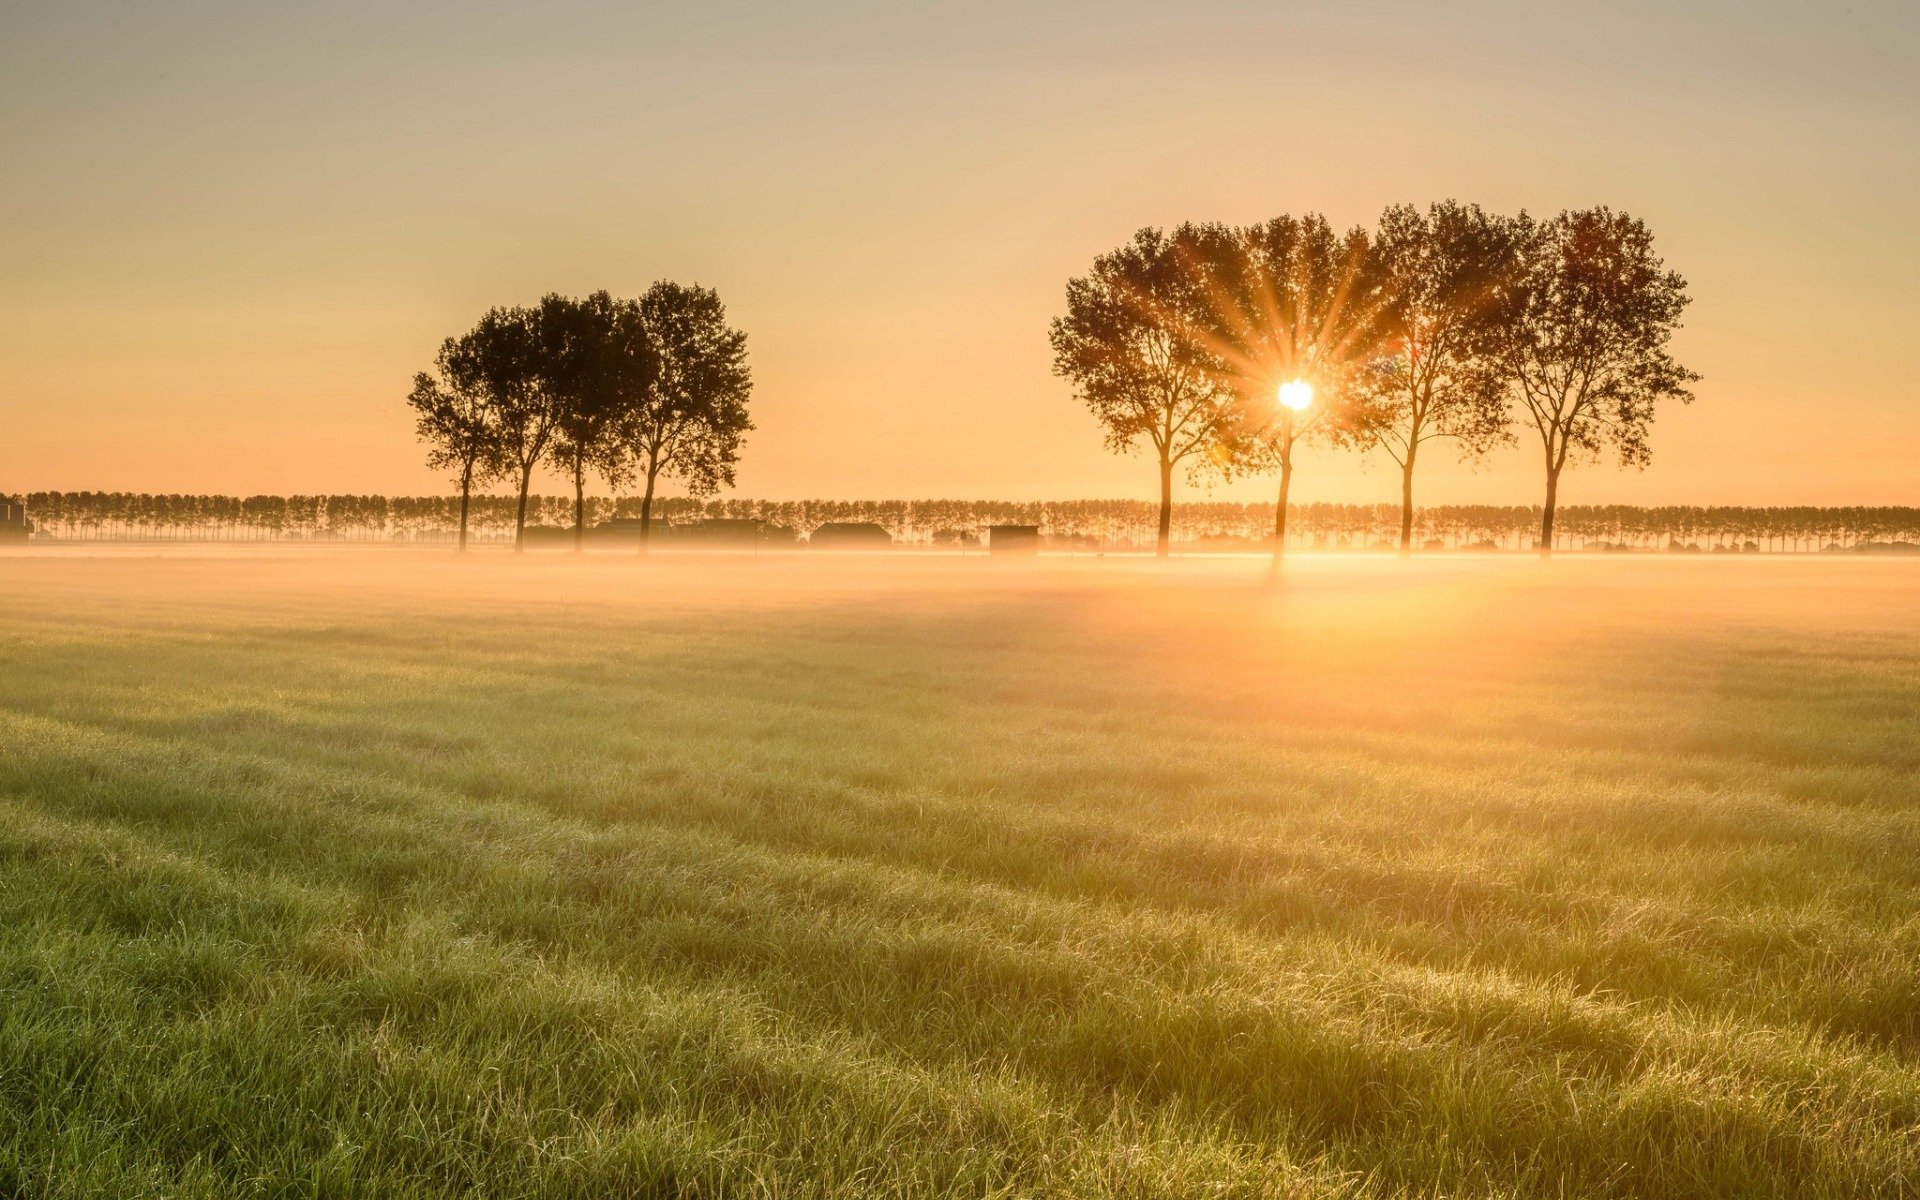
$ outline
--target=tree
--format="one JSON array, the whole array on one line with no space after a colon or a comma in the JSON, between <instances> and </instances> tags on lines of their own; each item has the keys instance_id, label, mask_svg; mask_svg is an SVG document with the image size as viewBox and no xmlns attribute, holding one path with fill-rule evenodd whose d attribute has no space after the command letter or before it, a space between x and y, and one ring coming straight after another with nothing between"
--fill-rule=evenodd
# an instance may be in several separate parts
<instances>
[{"instance_id":1,"label":"tree","mask_svg":"<svg viewBox=\"0 0 1920 1200\"><path fill-rule=\"evenodd\" d=\"M1543 558L1551 555L1559 478L1569 461L1597 458L1605 446L1612 445L1622 465L1644 466L1650 459L1649 435L1656 408L1664 400L1692 401L1687 385L1700 378L1673 359L1666 348L1688 301L1685 281L1654 253L1651 233L1642 221L1602 207L1536 222L1523 214L1513 222L1519 253L1511 284L1481 334L1482 384L1493 403L1518 403L1540 437L1547 476L1538 547Z\"/></svg>"},{"instance_id":2,"label":"tree","mask_svg":"<svg viewBox=\"0 0 1920 1200\"><path fill-rule=\"evenodd\" d=\"M1339 235L1322 215L1306 214L1300 217L1284 216L1236 231L1213 230L1203 239L1208 281L1208 343L1235 398L1233 420L1221 430L1215 466L1225 474L1279 472L1280 480L1273 527L1275 558L1283 556L1296 444L1315 437L1341 438L1350 427L1358 375L1375 358L1381 335L1379 293L1366 232L1357 228Z\"/></svg>"},{"instance_id":3,"label":"tree","mask_svg":"<svg viewBox=\"0 0 1920 1200\"><path fill-rule=\"evenodd\" d=\"M1116 454L1133 449L1142 439L1152 446L1158 460L1160 488L1156 554L1167 556L1172 507L1171 480L1174 466L1210 449L1234 420L1233 395L1203 338L1206 298L1195 265L1204 231L1184 225L1170 236L1155 228L1140 229L1129 244L1097 258L1088 276L1067 283L1067 314L1051 322L1054 373L1073 382L1076 395L1106 428L1105 445Z\"/></svg>"},{"instance_id":4,"label":"tree","mask_svg":"<svg viewBox=\"0 0 1920 1200\"><path fill-rule=\"evenodd\" d=\"M448 364L457 385L484 394L494 430L494 454L500 472L518 483L514 549L522 553L531 473L547 454L558 428L560 411L550 386L551 372L544 370L548 339L544 328L543 309L495 308L484 315L472 331L458 340Z\"/></svg>"},{"instance_id":5,"label":"tree","mask_svg":"<svg viewBox=\"0 0 1920 1200\"><path fill-rule=\"evenodd\" d=\"M626 467L643 482L640 552L647 552L657 482L663 478L678 479L692 497L707 496L732 483L744 435L753 428L746 406L752 388L743 332L727 326L724 306L714 290L660 281L637 300L617 306L612 314L607 369L615 399L614 439Z\"/></svg>"},{"instance_id":6,"label":"tree","mask_svg":"<svg viewBox=\"0 0 1920 1200\"><path fill-rule=\"evenodd\" d=\"M589 473L597 470L617 485L621 472L618 438L620 364L614 341L619 306L606 291L597 292L580 302L552 294L543 299L539 312L540 346L539 371L555 409L553 438L547 452L553 464L569 478L574 488L574 539L576 553L583 549L586 514L585 483Z\"/></svg>"},{"instance_id":7,"label":"tree","mask_svg":"<svg viewBox=\"0 0 1920 1200\"><path fill-rule=\"evenodd\" d=\"M1431 205L1425 214L1411 206L1394 206L1383 212L1373 246L1374 267L1381 287L1381 315L1386 354L1361 375L1352 431L1359 444L1383 450L1400 468L1402 478L1399 550L1403 557L1411 554L1414 516L1413 478L1422 444L1437 439L1457 439L1467 456L1476 456L1508 438L1504 404L1492 403L1476 382L1476 351L1484 324L1496 311L1500 290L1512 272L1515 250L1512 224L1487 214L1478 207L1447 201Z\"/></svg>"},{"instance_id":8,"label":"tree","mask_svg":"<svg viewBox=\"0 0 1920 1200\"><path fill-rule=\"evenodd\" d=\"M407 402L417 415L416 433L428 446L428 465L437 470L453 470L458 480L460 491L458 546L460 553L467 549L470 502L473 485L484 482L498 471L497 435L487 390L456 366L460 344L451 338L444 341L436 361L436 373L417 373Z\"/></svg>"}]
</instances>

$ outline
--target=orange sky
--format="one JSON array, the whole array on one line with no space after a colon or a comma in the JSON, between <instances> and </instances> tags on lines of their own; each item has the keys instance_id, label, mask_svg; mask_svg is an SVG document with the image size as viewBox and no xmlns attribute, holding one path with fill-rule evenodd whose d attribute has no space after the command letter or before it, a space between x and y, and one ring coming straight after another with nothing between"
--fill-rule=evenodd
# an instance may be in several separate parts
<instances>
[{"instance_id":1,"label":"orange sky","mask_svg":"<svg viewBox=\"0 0 1920 1200\"><path fill-rule=\"evenodd\" d=\"M1644 217L1696 298L1676 350L1705 379L1697 406L1661 416L1651 470L1584 469L1562 486L1564 502L1920 503L1920 389L1907 362L1919 322L1920 6L1727 4L1357 4L1332 14L1271 3L381 4L10 4L1 49L0 489L433 492L402 403L411 374L487 306L603 287L634 294L659 277L716 286L748 336L758 388L738 494L780 497L1150 497L1152 465L1104 453L1097 427L1050 372L1046 333L1068 278L1141 225L1325 210L1337 223L1368 222L1385 203L1451 197L1543 212L1604 202ZM1424 459L1421 500L1529 503L1539 490L1534 456L1512 451L1477 470ZM1296 499L1391 500L1398 492L1390 464L1323 452L1296 476ZM1264 498L1266 481L1211 493Z\"/></svg>"}]
</instances>

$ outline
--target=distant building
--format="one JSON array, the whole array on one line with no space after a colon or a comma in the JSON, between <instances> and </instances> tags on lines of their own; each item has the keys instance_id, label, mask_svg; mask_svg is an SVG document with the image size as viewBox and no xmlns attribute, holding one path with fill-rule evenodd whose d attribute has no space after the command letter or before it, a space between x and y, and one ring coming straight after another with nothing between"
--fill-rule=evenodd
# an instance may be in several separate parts
<instances>
[{"instance_id":1,"label":"distant building","mask_svg":"<svg viewBox=\"0 0 1920 1200\"><path fill-rule=\"evenodd\" d=\"M757 519L721 519L709 518L681 524L675 528L674 537L677 544L711 545L756 545L761 539L765 522Z\"/></svg>"},{"instance_id":2,"label":"distant building","mask_svg":"<svg viewBox=\"0 0 1920 1200\"><path fill-rule=\"evenodd\" d=\"M33 530L33 523L27 519L23 504L8 500L0 500L0 542L25 542Z\"/></svg>"},{"instance_id":3,"label":"distant building","mask_svg":"<svg viewBox=\"0 0 1920 1200\"><path fill-rule=\"evenodd\" d=\"M1041 543L1039 525L992 525L989 531L989 553L995 555L1038 555Z\"/></svg>"},{"instance_id":4,"label":"distant building","mask_svg":"<svg viewBox=\"0 0 1920 1200\"><path fill-rule=\"evenodd\" d=\"M597 541L638 544L641 538L644 522L638 517L614 517L594 525L589 531L589 536ZM668 520L655 515L650 522L650 540L657 542L671 536L672 528Z\"/></svg>"},{"instance_id":5,"label":"distant building","mask_svg":"<svg viewBox=\"0 0 1920 1200\"><path fill-rule=\"evenodd\" d=\"M864 522L828 523L817 527L809 538L809 545L818 548L845 549L882 549L891 547L893 540L891 534L880 524Z\"/></svg>"}]
</instances>

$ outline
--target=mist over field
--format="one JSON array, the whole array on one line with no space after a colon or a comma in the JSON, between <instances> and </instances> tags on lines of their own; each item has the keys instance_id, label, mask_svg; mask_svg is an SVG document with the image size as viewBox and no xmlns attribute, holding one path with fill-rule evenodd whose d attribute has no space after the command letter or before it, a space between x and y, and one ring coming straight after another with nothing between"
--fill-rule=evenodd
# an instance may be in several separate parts
<instances>
[{"instance_id":1,"label":"mist over field","mask_svg":"<svg viewBox=\"0 0 1920 1200\"><path fill-rule=\"evenodd\" d=\"M1293 558L1277 574L1263 561L798 554L466 555L387 547L24 548L0 558L9 598L0 629L0 1186L31 1195L1913 1196L1920 1173L1920 743L1920 562L1847 558Z\"/></svg>"}]
</instances>

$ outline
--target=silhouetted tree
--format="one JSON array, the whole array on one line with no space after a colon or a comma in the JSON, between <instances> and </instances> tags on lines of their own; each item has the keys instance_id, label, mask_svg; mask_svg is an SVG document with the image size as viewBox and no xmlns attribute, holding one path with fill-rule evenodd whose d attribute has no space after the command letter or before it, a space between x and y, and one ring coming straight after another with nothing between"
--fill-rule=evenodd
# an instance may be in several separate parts
<instances>
[{"instance_id":1,"label":"silhouetted tree","mask_svg":"<svg viewBox=\"0 0 1920 1200\"><path fill-rule=\"evenodd\" d=\"M1174 466L1210 450L1234 418L1233 393L1223 380L1222 365L1206 344L1207 299L1198 268L1200 230L1185 225L1170 235L1152 228L1141 229L1129 244L1097 258L1088 276L1068 281L1066 316L1054 319L1050 328L1055 374L1072 381L1077 396L1105 427L1107 448L1117 453L1130 450L1143 439L1152 446L1158 461L1160 489L1156 554L1167 555L1172 509L1171 482Z\"/></svg>"},{"instance_id":2,"label":"silhouetted tree","mask_svg":"<svg viewBox=\"0 0 1920 1200\"><path fill-rule=\"evenodd\" d=\"M548 451L551 460L569 479L574 489L573 523L576 553L583 548L586 513L585 482L590 472L599 471L616 484L619 479L620 359L615 336L620 304L602 290L580 301L552 295L544 298L539 309L540 373L555 408L554 436Z\"/></svg>"},{"instance_id":3,"label":"silhouetted tree","mask_svg":"<svg viewBox=\"0 0 1920 1200\"><path fill-rule=\"evenodd\" d=\"M1421 446L1429 440L1458 439L1466 455L1477 455L1508 438L1504 405L1489 400L1476 381L1476 350L1483 340L1483 326L1497 312L1501 289L1512 274L1516 252L1513 224L1485 213L1477 206L1448 201L1431 205L1425 214L1410 206L1395 206L1383 212L1373 245L1373 263L1381 288L1381 316L1387 354L1361 375L1352 431L1359 443L1384 450L1400 468L1402 479L1398 548L1403 556L1411 554L1414 518L1413 477Z\"/></svg>"},{"instance_id":4,"label":"silhouetted tree","mask_svg":"<svg viewBox=\"0 0 1920 1200\"><path fill-rule=\"evenodd\" d=\"M458 341L447 338L437 356L435 373L417 373L407 404L415 411L417 435L428 445L428 463L435 469L453 471L460 489L458 528L458 549L466 551L472 488L495 475L498 467L498 433L489 403L489 390L455 364L460 351Z\"/></svg>"},{"instance_id":5,"label":"silhouetted tree","mask_svg":"<svg viewBox=\"0 0 1920 1200\"><path fill-rule=\"evenodd\" d=\"M496 308L484 315L473 331L458 339L448 360L449 371L458 385L484 395L494 431L494 457L501 471L517 482L514 551L523 552L527 505L532 472L546 455L558 429L560 408L549 385L552 377L544 368L548 348L542 304L542 309Z\"/></svg>"},{"instance_id":6,"label":"silhouetted tree","mask_svg":"<svg viewBox=\"0 0 1920 1200\"><path fill-rule=\"evenodd\" d=\"M1221 430L1215 465L1226 474L1279 472L1280 482L1274 513L1274 555L1283 555L1295 446L1305 438L1336 435L1350 428L1357 376L1376 357L1381 335L1379 293L1366 232L1357 228L1338 235L1322 215L1308 214L1282 217L1230 233L1212 226L1202 240L1208 269L1208 341L1235 396L1234 419ZM1299 412L1281 402L1281 385L1298 381L1313 388L1313 404Z\"/></svg>"},{"instance_id":7,"label":"silhouetted tree","mask_svg":"<svg viewBox=\"0 0 1920 1200\"><path fill-rule=\"evenodd\" d=\"M1541 439L1547 481L1538 548L1543 557L1552 554L1558 482L1564 466L1578 458L1597 458L1603 447L1611 444L1623 465L1643 465L1650 460L1649 433L1657 405L1663 400L1692 401L1687 385L1700 378L1673 359L1666 348L1688 301L1683 277L1663 267L1644 222L1598 207L1537 222L1523 215L1512 223L1521 255L1495 315L1483 326L1480 350L1484 358L1482 385L1491 399L1517 403Z\"/></svg>"},{"instance_id":8,"label":"silhouetted tree","mask_svg":"<svg viewBox=\"0 0 1920 1200\"><path fill-rule=\"evenodd\" d=\"M613 439L626 466L642 483L640 552L647 552L657 484L662 477L678 480L692 497L706 496L734 482L734 469L745 433L753 428L746 406L751 390L744 332L728 327L724 306L714 290L664 281L654 284L637 300L616 307L611 324L609 370L616 395Z\"/></svg>"}]
</instances>

